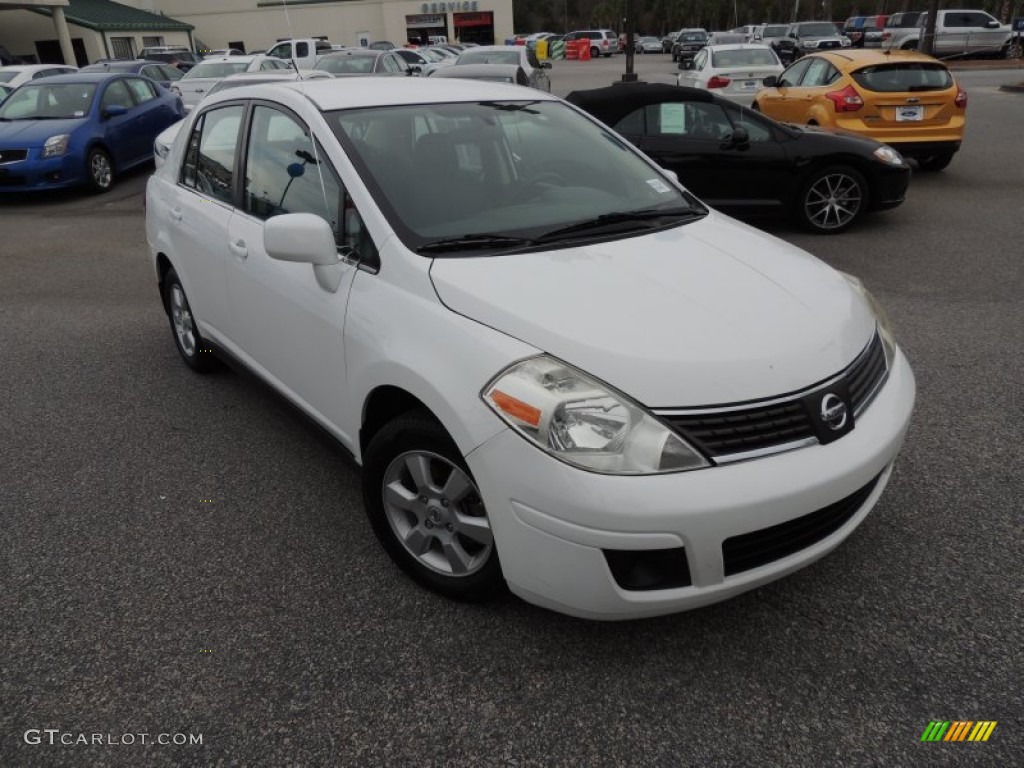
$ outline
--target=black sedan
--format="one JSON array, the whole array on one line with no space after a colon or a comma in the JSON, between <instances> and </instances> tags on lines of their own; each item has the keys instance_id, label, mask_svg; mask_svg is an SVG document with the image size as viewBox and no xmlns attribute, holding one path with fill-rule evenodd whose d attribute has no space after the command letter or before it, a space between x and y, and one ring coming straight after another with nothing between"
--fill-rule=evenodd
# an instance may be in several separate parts
<instances>
[{"instance_id":1,"label":"black sedan","mask_svg":"<svg viewBox=\"0 0 1024 768\"><path fill-rule=\"evenodd\" d=\"M676 173L681 183L707 203L737 217L791 216L811 231L828 234L844 231L868 211L889 209L902 204L910 178L910 168L896 150L873 140L819 129L778 123L749 109L702 90L659 84L631 84L570 93L567 100L615 129L663 167Z\"/></svg>"}]
</instances>

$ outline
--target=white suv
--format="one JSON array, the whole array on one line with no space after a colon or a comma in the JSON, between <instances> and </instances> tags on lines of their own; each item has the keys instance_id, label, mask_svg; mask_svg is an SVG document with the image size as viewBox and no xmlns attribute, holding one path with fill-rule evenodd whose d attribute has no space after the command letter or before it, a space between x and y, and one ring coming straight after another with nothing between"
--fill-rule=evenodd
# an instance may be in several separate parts
<instances>
[{"instance_id":1,"label":"white suv","mask_svg":"<svg viewBox=\"0 0 1024 768\"><path fill-rule=\"evenodd\" d=\"M472 81L368 79L248 85L210 96L187 118L162 167L147 182L146 230L155 278L180 356L194 371L208 370L218 354L244 364L336 438L362 466L364 502L371 526L390 557L417 581L448 596L479 600L507 587L531 602L579 616L612 619L658 615L718 601L791 573L833 550L863 521L887 484L910 418L915 394L914 378L881 313L862 285L803 252L707 208L624 140L557 97L508 85ZM431 195L424 195L415 178L430 178ZM870 548L856 555L870 569Z\"/></svg>"}]
</instances>

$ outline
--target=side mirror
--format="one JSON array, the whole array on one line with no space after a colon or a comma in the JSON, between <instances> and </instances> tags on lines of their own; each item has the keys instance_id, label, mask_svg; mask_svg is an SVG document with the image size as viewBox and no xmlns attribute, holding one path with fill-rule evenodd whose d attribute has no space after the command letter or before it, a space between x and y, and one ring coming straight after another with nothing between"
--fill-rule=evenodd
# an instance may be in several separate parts
<instances>
[{"instance_id":1,"label":"side mirror","mask_svg":"<svg viewBox=\"0 0 1024 768\"><path fill-rule=\"evenodd\" d=\"M779 81L778 77L773 75L768 77L764 78L762 82L765 88L772 88L779 87Z\"/></svg>"},{"instance_id":2,"label":"side mirror","mask_svg":"<svg viewBox=\"0 0 1024 768\"><path fill-rule=\"evenodd\" d=\"M407 75L421 74L423 68L419 65L410 65L407 70Z\"/></svg>"},{"instance_id":3,"label":"side mirror","mask_svg":"<svg viewBox=\"0 0 1024 768\"><path fill-rule=\"evenodd\" d=\"M552 69L552 63L549 61L545 61L540 64L541 68L546 69Z\"/></svg>"},{"instance_id":4,"label":"side mirror","mask_svg":"<svg viewBox=\"0 0 1024 768\"><path fill-rule=\"evenodd\" d=\"M264 223L264 249L271 258L282 261L326 265L336 264L339 260L334 234L329 224L322 218L314 214L302 213L276 215Z\"/></svg>"},{"instance_id":5,"label":"side mirror","mask_svg":"<svg viewBox=\"0 0 1024 768\"><path fill-rule=\"evenodd\" d=\"M104 118L111 118L127 114L128 110L127 108L121 105L111 105L103 109L103 114Z\"/></svg>"},{"instance_id":6,"label":"side mirror","mask_svg":"<svg viewBox=\"0 0 1024 768\"><path fill-rule=\"evenodd\" d=\"M264 249L269 257L280 261L312 264L318 284L326 291L335 292L339 287L343 274L342 265L333 231L327 221L315 214L296 213L274 216L265 222L263 231Z\"/></svg>"},{"instance_id":7,"label":"side mirror","mask_svg":"<svg viewBox=\"0 0 1024 768\"><path fill-rule=\"evenodd\" d=\"M749 147L749 134L745 128L741 126L737 126L725 141L723 141L720 146L723 149L729 149L733 148L742 149Z\"/></svg>"},{"instance_id":8,"label":"side mirror","mask_svg":"<svg viewBox=\"0 0 1024 768\"><path fill-rule=\"evenodd\" d=\"M991 29L995 29L1001 27L1000 23L996 20L989 20L985 25L986 28Z\"/></svg>"}]
</instances>

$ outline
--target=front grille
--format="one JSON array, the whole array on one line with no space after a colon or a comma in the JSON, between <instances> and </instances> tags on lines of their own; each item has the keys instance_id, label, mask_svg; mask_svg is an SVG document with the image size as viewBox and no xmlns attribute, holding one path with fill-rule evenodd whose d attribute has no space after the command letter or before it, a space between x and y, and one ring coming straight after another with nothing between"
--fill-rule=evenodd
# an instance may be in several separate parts
<instances>
[{"instance_id":1,"label":"front grille","mask_svg":"<svg viewBox=\"0 0 1024 768\"><path fill-rule=\"evenodd\" d=\"M731 576L781 559L796 553L826 538L847 523L863 505L876 486L881 476L880 474L854 493L819 510L784 523L726 539L722 546L725 576Z\"/></svg>"},{"instance_id":2,"label":"front grille","mask_svg":"<svg viewBox=\"0 0 1024 768\"><path fill-rule=\"evenodd\" d=\"M805 397L820 387L796 394L789 398L766 405L753 405L725 410L711 409L682 414L658 413L670 426L708 456L717 458L752 452L770 451L781 446L811 442L816 439L816 430ZM865 408L878 389L886 373L886 362L881 340L877 333L857 358L837 379L846 383L855 415ZM834 379L826 386L833 387L838 383Z\"/></svg>"},{"instance_id":3,"label":"front grille","mask_svg":"<svg viewBox=\"0 0 1024 768\"><path fill-rule=\"evenodd\" d=\"M818 45L818 49L833 49L841 47L841 43L838 41L821 41Z\"/></svg>"},{"instance_id":4,"label":"front grille","mask_svg":"<svg viewBox=\"0 0 1024 768\"><path fill-rule=\"evenodd\" d=\"M28 153L28 149L2 149L0 152L0 164L16 162L26 160Z\"/></svg>"}]
</instances>

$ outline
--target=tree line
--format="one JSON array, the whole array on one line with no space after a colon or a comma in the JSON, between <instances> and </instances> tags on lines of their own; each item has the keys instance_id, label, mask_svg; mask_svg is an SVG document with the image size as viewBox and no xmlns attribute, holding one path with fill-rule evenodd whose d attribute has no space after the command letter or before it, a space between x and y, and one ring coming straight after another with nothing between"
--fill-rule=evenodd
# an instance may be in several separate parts
<instances>
[{"instance_id":1,"label":"tree line","mask_svg":"<svg viewBox=\"0 0 1024 768\"><path fill-rule=\"evenodd\" d=\"M934 0L513 0L515 30L523 33L545 31L561 33L578 29L607 28L624 33L626 12L632 13L635 34L660 35L683 28L699 27L709 30L726 30L745 24L773 23L819 19L842 21L852 16L883 14L912 10L927 10L934 5ZM1023 13L1020 0L939 0L938 8L969 8L987 11L1003 21Z\"/></svg>"}]
</instances>

